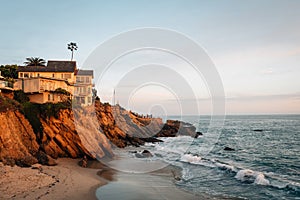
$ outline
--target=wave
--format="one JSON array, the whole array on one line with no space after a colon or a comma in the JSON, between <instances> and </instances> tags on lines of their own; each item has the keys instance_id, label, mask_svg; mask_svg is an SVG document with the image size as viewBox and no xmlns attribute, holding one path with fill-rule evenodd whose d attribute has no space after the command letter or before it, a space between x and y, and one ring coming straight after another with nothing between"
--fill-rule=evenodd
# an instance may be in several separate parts
<instances>
[{"instance_id":1,"label":"wave","mask_svg":"<svg viewBox=\"0 0 300 200\"><path fill-rule=\"evenodd\" d=\"M270 185L270 181L266 179L265 175L261 172L254 171L249 169L243 169L238 171L235 177L236 179L241 181L243 182L254 183L260 185Z\"/></svg>"},{"instance_id":2,"label":"wave","mask_svg":"<svg viewBox=\"0 0 300 200\"><path fill-rule=\"evenodd\" d=\"M200 156L197 155L185 154L181 157L180 161L189 163L194 164L200 164L201 160L202 160Z\"/></svg>"},{"instance_id":3,"label":"wave","mask_svg":"<svg viewBox=\"0 0 300 200\"><path fill-rule=\"evenodd\" d=\"M180 137L168 138L161 138L165 141L163 143L149 144L149 146L146 142L146 146L151 147L155 155L162 155L157 159L162 159L168 163L177 165L176 162L178 162L178 166L183 167L183 180L188 181L193 179L197 175L193 175L193 172L188 165L198 165L211 168L216 168L220 170L228 172L237 180L247 184L252 184L276 188L290 191L294 193L299 194L300 185L297 181L292 182L292 181L272 172L268 172L256 171L252 169L248 169L241 166L237 166L232 163L228 163L215 159L202 157L196 153L198 146L193 147L191 144L193 142L193 138L186 136L178 136ZM182 165L183 162L186 165Z\"/></svg>"}]
</instances>

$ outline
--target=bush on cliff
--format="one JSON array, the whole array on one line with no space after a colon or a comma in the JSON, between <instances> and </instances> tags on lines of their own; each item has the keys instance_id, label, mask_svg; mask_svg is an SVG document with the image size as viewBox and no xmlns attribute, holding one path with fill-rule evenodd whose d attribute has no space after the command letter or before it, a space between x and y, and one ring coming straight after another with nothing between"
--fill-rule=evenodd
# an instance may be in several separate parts
<instances>
[{"instance_id":1,"label":"bush on cliff","mask_svg":"<svg viewBox=\"0 0 300 200\"><path fill-rule=\"evenodd\" d=\"M4 97L0 95L0 112L4 112L10 110L16 110L20 109L20 105L18 104L19 103L11 99Z\"/></svg>"},{"instance_id":2,"label":"bush on cliff","mask_svg":"<svg viewBox=\"0 0 300 200\"><path fill-rule=\"evenodd\" d=\"M39 118L40 114L39 104L29 103L31 102L26 102L22 104L22 109L23 113L28 120L32 127L35 134L38 135L38 134L43 132L43 128Z\"/></svg>"},{"instance_id":3,"label":"bush on cliff","mask_svg":"<svg viewBox=\"0 0 300 200\"><path fill-rule=\"evenodd\" d=\"M29 101L29 97L21 90L16 90L18 91L14 91L14 100L18 101L20 103L24 103Z\"/></svg>"}]
</instances>

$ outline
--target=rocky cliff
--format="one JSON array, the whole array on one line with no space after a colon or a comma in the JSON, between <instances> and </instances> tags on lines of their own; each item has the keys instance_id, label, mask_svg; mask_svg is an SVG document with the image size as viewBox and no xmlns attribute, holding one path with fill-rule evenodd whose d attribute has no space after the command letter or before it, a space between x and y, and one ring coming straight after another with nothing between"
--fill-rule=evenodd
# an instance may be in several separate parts
<instances>
[{"instance_id":1,"label":"rocky cliff","mask_svg":"<svg viewBox=\"0 0 300 200\"><path fill-rule=\"evenodd\" d=\"M18 109L11 109L11 106L7 109L0 110L0 160L8 163L15 163L22 166L29 166L37 162L44 164L55 164L52 158L65 157L78 158L86 155L93 158L113 157L112 146L123 147L130 145L138 146L142 145L146 142L157 142L161 141L156 137L173 137L179 135L195 136L195 128L189 124L171 120L164 124L161 119L155 118L143 117L126 110L119 106L114 106L96 101L94 106L75 109L67 108L55 110L55 115L44 115L45 111L33 112L29 111L29 116L36 115L33 121L31 117L29 122Z\"/></svg>"},{"instance_id":2,"label":"rocky cliff","mask_svg":"<svg viewBox=\"0 0 300 200\"><path fill-rule=\"evenodd\" d=\"M39 149L39 145L36 140L36 136L32 129L30 124L26 118L18 111L7 110L9 111L0 113L0 160L7 164L16 164L24 166L29 166L37 162L37 160L35 156Z\"/></svg>"}]
</instances>

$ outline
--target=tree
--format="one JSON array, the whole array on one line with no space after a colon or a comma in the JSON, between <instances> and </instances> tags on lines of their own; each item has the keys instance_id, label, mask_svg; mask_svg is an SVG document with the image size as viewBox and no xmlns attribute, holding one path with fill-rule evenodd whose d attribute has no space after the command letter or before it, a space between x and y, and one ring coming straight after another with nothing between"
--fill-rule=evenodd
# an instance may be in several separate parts
<instances>
[{"instance_id":1,"label":"tree","mask_svg":"<svg viewBox=\"0 0 300 200\"><path fill-rule=\"evenodd\" d=\"M44 59L37 57L29 57L31 58L26 58L26 61L23 63L27 66L45 66L46 62Z\"/></svg>"},{"instance_id":2,"label":"tree","mask_svg":"<svg viewBox=\"0 0 300 200\"><path fill-rule=\"evenodd\" d=\"M71 42L66 46L68 46L68 50L70 50L72 52L71 57L71 62L73 59L73 54L75 49L75 52L78 48L77 44L73 42Z\"/></svg>"},{"instance_id":3,"label":"tree","mask_svg":"<svg viewBox=\"0 0 300 200\"><path fill-rule=\"evenodd\" d=\"M97 96L97 90L94 88L92 88L92 100L94 101L98 98L96 97L100 98Z\"/></svg>"},{"instance_id":4,"label":"tree","mask_svg":"<svg viewBox=\"0 0 300 200\"><path fill-rule=\"evenodd\" d=\"M18 71L17 73L18 66L16 65L1 65L0 67L1 75L6 78L8 78L17 79L18 77Z\"/></svg>"}]
</instances>

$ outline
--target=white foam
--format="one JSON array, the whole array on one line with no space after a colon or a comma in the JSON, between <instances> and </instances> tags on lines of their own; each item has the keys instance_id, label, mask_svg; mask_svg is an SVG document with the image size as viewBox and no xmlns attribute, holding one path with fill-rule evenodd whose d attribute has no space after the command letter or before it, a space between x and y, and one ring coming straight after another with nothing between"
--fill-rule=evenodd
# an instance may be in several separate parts
<instances>
[{"instance_id":1,"label":"white foam","mask_svg":"<svg viewBox=\"0 0 300 200\"><path fill-rule=\"evenodd\" d=\"M236 170L234 166L226 164L221 163L217 163L216 161L215 165L220 168L226 170L232 171L235 172Z\"/></svg>"},{"instance_id":2,"label":"white foam","mask_svg":"<svg viewBox=\"0 0 300 200\"><path fill-rule=\"evenodd\" d=\"M254 182L255 184L264 185L269 185L270 184L269 180L266 179L263 173L261 173L261 172L257 174L256 177L255 181Z\"/></svg>"},{"instance_id":3,"label":"white foam","mask_svg":"<svg viewBox=\"0 0 300 200\"><path fill-rule=\"evenodd\" d=\"M184 162L187 162L193 164L199 164L201 161L201 157L194 155L188 154L186 154L182 156L180 160Z\"/></svg>"},{"instance_id":4,"label":"white foam","mask_svg":"<svg viewBox=\"0 0 300 200\"><path fill-rule=\"evenodd\" d=\"M237 179L244 182L244 181L248 181L252 182L256 184L263 185L268 185L270 184L269 180L267 180L262 172L259 172L253 171L249 169L242 169L244 170L239 170L235 177Z\"/></svg>"}]
</instances>

